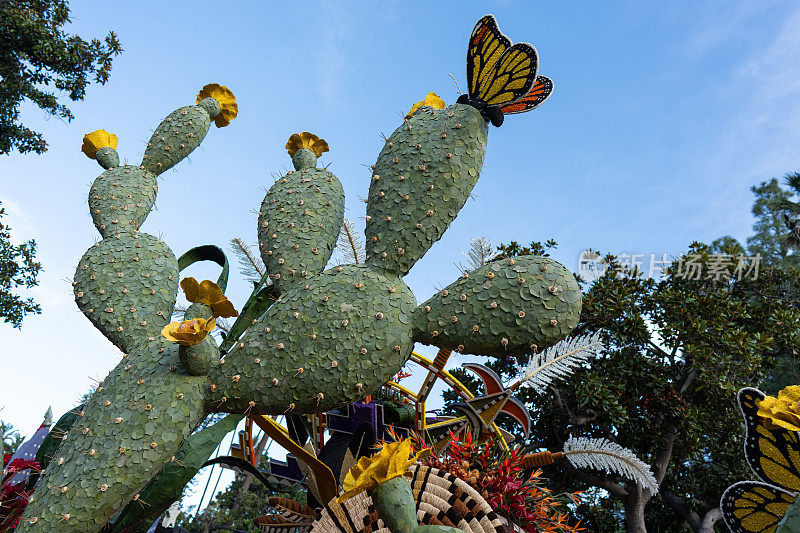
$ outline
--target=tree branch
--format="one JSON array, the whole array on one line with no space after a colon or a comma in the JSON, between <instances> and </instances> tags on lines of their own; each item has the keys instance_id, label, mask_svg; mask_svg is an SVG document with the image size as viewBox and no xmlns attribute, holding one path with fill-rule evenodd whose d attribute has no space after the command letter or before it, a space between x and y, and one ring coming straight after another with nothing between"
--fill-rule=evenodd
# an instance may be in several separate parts
<instances>
[{"instance_id":1,"label":"tree branch","mask_svg":"<svg viewBox=\"0 0 800 533\"><path fill-rule=\"evenodd\" d=\"M722 518L722 512L719 507L715 507L708 512L703 519L700 530L696 533L715 533L714 524Z\"/></svg>"},{"instance_id":2,"label":"tree branch","mask_svg":"<svg viewBox=\"0 0 800 533\"><path fill-rule=\"evenodd\" d=\"M616 483L606 480L600 478L582 470L577 469L568 461L562 462L565 466L564 470L573 478L592 486L604 489L617 498L624 500L630 494L622 486Z\"/></svg>"},{"instance_id":3,"label":"tree branch","mask_svg":"<svg viewBox=\"0 0 800 533\"><path fill-rule=\"evenodd\" d=\"M690 511L683 499L661 489L660 494L665 503L675 511L690 526L695 533L698 533L701 526L701 521L700 517L697 513Z\"/></svg>"},{"instance_id":4,"label":"tree branch","mask_svg":"<svg viewBox=\"0 0 800 533\"><path fill-rule=\"evenodd\" d=\"M595 420L598 416L591 410L589 416L578 416L573 413L572 412L563 400L557 388L550 386L554 396L554 401L559 408L566 413L569 425L576 426L581 426Z\"/></svg>"},{"instance_id":5,"label":"tree branch","mask_svg":"<svg viewBox=\"0 0 800 533\"><path fill-rule=\"evenodd\" d=\"M662 442L662 445L657 454L654 462L652 466L654 475L659 485L663 482L672 454L677 434L675 424L669 421L664 427L664 431L667 435Z\"/></svg>"}]
</instances>

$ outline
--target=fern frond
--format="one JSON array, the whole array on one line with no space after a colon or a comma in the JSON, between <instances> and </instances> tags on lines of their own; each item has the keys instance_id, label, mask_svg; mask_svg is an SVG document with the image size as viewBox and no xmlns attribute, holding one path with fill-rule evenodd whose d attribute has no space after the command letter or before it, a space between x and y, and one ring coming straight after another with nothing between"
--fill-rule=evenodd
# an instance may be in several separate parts
<instances>
[{"instance_id":1,"label":"fern frond","mask_svg":"<svg viewBox=\"0 0 800 533\"><path fill-rule=\"evenodd\" d=\"M658 484L649 466L633 454L630 450L615 443L602 438L570 437L564 445L563 453L573 466L577 468L600 470L610 473L614 473L633 481L647 489L654 495L658 492Z\"/></svg>"},{"instance_id":2,"label":"fern frond","mask_svg":"<svg viewBox=\"0 0 800 533\"><path fill-rule=\"evenodd\" d=\"M252 247L240 238L236 237L231 240L231 247L238 258L242 275L247 279L255 283L260 282L266 273L266 269L263 262L259 256L253 252Z\"/></svg>"},{"instance_id":3,"label":"fern frond","mask_svg":"<svg viewBox=\"0 0 800 533\"><path fill-rule=\"evenodd\" d=\"M464 254L467 259L467 270L471 271L486 265L497 253L492 244L490 239L486 237L478 237L470 241L470 249Z\"/></svg>"},{"instance_id":4,"label":"fern frond","mask_svg":"<svg viewBox=\"0 0 800 533\"><path fill-rule=\"evenodd\" d=\"M541 353L532 356L526 370L516 386L528 383L538 392L543 392L550 383L556 379L563 377L573 372L574 368L585 361L590 357L598 354L605 348L600 338L600 332L564 339Z\"/></svg>"},{"instance_id":5,"label":"fern frond","mask_svg":"<svg viewBox=\"0 0 800 533\"><path fill-rule=\"evenodd\" d=\"M334 251L334 263L337 264L353 263L357 264L361 263L365 255L364 245L356 230L355 226L349 219L344 218L343 223Z\"/></svg>"}]
</instances>

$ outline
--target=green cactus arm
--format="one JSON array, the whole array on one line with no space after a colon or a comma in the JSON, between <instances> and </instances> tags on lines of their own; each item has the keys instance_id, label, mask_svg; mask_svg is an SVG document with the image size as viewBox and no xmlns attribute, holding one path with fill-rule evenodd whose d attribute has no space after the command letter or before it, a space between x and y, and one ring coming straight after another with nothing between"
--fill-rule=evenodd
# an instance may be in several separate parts
<instances>
[{"instance_id":1,"label":"green cactus arm","mask_svg":"<svg viewBox=\"0 0 800 533\"><path fill-rule=\"evenodd\" d=\"M314 168L303 168L299 171L294 171L279 179L268 191L260 207L258 221L258 237L260 254L278 293L283 293L312 276L321 272L329 259L343 222L344 212L344 193L341 183L333 174L325 170ZM294 154L310 151L303 149Z\"/></svg>"},{"instance_id":2,"label":"green cactus arm","mask_svg":"<svg viewBox=\"0 0 800 533\"><path fill-rule=\"evenodd\" d=\"M140 493L143 500L150 504L148 508L133 502L129 503L121 512L118 518L109 524L109 532L118 532L125 531L130 533L147 531L153 519L180 498L184 488L198 472L226 435L235 429L243 417L243 415L229 415L212 425L191 435L175 454L175 460L168 463L148 484Z\"/></svg>"},{"instance_id":3,"label":"green cactus arm","mask_svg":"<svg viewBox=\"0 0 800 533\"><path fill-rule=\"evenodd\" d=\"M158 126L149 140L140 166L145 170L155 175L159 175L174 166L186 157L200 145L208 132L212 120L219 112L219 107L198 104L179 108L167 116Z\"/></svg>"},{"instance_id":4,"label":"green cactus arm","mask_svg":"<svg viewBox=\"0 0 800 533\"><path fill-rule=\"evenodd\" d=\"M488 130L485 122L477 110L469 105L455 104L445 109L421 108L388 138L374 166L367 205L366 242L367 263L374 267L387 270L401 276L405 275L411 268L443 234L463 206L477 181L484 159Z\"/></svg>"},{"instance_id":5,"label":"green cactus arm","mask_svg":"<svg viewBox=\"0 0 800 533\"><path fill-rule=\"evenodd\" d=\"M537 256L522 256L490 263L469 273L436 294L414 311L414 341L455 349L478 355L491 355L501 352L516 354L528 353L550 346L567 335L577 326L581 307L581 293L573 275L561 264L551 259Z\"/></svg>"},{"instance_id":6,"label":"green cactus arm","mask_svg":"<svg viewBox=\"0 0 800 533\"><path fill-rule=\"evenodd\" d=\"M378 516L382 519L388 530L394 533L410 533L416 530L418 525L416 507L416 503L409 483L404 476L399 476L380 483L372 490L371 495Z\"/></svg>"}]
</instances>

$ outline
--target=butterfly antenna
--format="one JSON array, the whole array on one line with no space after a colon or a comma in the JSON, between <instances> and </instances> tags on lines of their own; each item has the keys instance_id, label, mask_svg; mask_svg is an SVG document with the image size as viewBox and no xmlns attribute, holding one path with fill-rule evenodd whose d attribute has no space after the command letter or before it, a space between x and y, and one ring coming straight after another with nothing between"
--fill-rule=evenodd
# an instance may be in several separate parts
<instances>
[{"instance_id":1,"label":"butterfly antenna","mask_svg":"<svg viewBox=\"0 0 800 533\"><path fill-rule=\"evenodd\" d=\"M460 89L460 87L455 77L451 74L448 75L453 79L453 80L457 88L457 91L460 96L462 93Z\"/></svg>"}]
</instances>

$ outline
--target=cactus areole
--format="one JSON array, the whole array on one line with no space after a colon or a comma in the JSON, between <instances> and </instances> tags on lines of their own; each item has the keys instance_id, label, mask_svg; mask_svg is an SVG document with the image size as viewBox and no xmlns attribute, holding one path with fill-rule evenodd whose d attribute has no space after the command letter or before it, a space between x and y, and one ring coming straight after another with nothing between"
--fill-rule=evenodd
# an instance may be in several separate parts
<instances>
[{"instance_id":1,"label":"cactus areole","mask_svg":"<svg viewBox=\"0 0 800 533\"><path fill-rule=\"evenodd\" d=\"M480 93L474 77L470 81L470 105L457 103L447 107L435 94L419 104L386 141L373 168L366 209L366 262L325 269L343 222L344 190L334 174L317 166L317 159L328 150L327 142L308 132L292 135L287 146L295 169L277 180L266 193L258 215L258 246L270 277L275 301L233 324L237 335L223 359L210 331L214 328L227 278L227 262L219 283L188 281L182 288L214 287L214 301L195 298L182 323L170 323L179 287L179 263L169 246L159 238L138 231L156 201L157 177L180 162L200 144L212 123L227 127L238 111L232 91L211 83L199 93L196 104L176 109L156 128L139 165L119 165L115 136L102 130L86 136L83 151L107 169L93 182L89 194L90 213L103 239L89 248L78 263L73 285L77 305L94 326L125 353L121 361L101 383L58 448L19 524L19 531L98 531L122 508L134 501L146 506L143 488L173 457L207 415L220 412L265 414L316 413L345 405L375 392L403 367L416 341L487 356L499 351L520 354L558 342L577 324L581 293L569 272L555 261L541 258L519 258L492 263L458 280L420 306L402 278L444 233L468 199L484 161L488 130L486 110L494 104L489 94ZM508 46L509 60L520 49L526 54L515 67L527 81L516 89L535 87L535 50ZM484 39L493 38L492 21L484 16L470 41L470 54L478 54ZM255 293L242 309L250 309Z\"/></svg>"}]
</instances>

